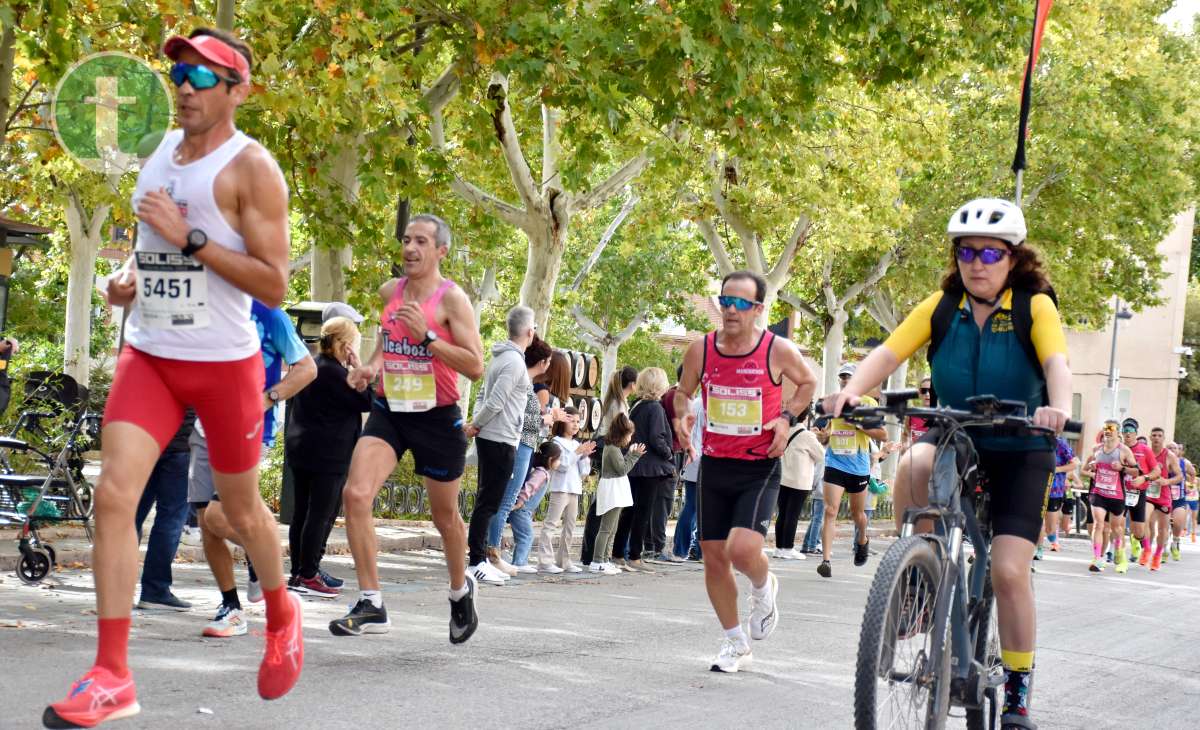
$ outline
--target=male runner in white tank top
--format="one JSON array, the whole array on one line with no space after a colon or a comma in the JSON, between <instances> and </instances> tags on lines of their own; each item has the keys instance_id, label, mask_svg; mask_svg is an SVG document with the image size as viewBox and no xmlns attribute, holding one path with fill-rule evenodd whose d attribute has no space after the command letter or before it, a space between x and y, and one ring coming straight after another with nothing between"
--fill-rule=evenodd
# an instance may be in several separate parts
<instances>
[{"instance_id":1,"label":"male runner in white tank top","mask_svg":"<svg viewBox=\"0 0 1200 730\"><path fill-rule=\"evenodd\" d=\"M48 727L88 727L140 711L126 657L138 553L133 521L135 508L158 456L179 425L186 405L194 407L207 432L215 483L229 519L257 569L267 603L267 647L257 680L260 697L273 700L287 693L301 674L303 651L299 601L285 590L276 522L259 495L257 470L263 414L263 369L256 329L250 321L251 296L272 307L280 304L286 292L289 239L287 190L281 171L269 152L236 130L233 114L249 93L251 54L246 44L221 31L198 29L188 39L172 37L162 50L174 63L170 75L177 89L177 120L181 129L168 133L139 175L133 201L140 222L134 264L108 283L109 303L132 309L106 410L102 438L102 465L95 498L95 538L93 558L98 614L98 649L95 664L72 688L66 699L46 708L42 721Z\"/></svg>"}]
</instances>

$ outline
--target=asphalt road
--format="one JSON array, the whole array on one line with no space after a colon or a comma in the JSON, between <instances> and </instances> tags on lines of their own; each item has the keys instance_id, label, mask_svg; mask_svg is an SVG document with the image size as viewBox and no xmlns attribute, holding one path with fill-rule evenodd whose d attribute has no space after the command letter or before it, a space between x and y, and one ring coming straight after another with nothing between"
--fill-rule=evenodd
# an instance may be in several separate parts
<instances>
[{"instance_id":1,"label":"asphalt road","mask_svg":"<svg viewBox=\"0 0 1200 730\"><path fill-rule=\"evenodd\" d=\"M815 575L816 561L772 561L781 581L779 630L767 641L756 643L752 671L726 676L707 671L721 634L705 597L700 565L662 566L656 575L519 577L503 588L481 588L479 632L464 646L448 644L446 582L440 554L429 550L380 556L386 601L393 618L391 634L337 639L325 627L353 599L305 601L306 668L295 691L272 704L258 699L253 686L261 650L262 608L252 608L252 635L228 640L202 639L199 632L219 600L203 563L176 565L176 592L200 607L189 613L136 612L130 650L143 712L112 726L124 728L529 728L851 728L854 655L865 596L878 556L859 570L840 549L830 581ZM1069 728L1197 727L1200 692L1194 621L1200 597L1200 545L1185 544L1184 560L1155 573L1136 567L1126 576L1087 573L1088 547L1072 539L1065 550L1038 564L1039 640L1035 694L1036 716L1043 730ZM94 658L92 575L83 569L57 573L57 587L26 587L10 573L0 576L0 728L36 728L45 703L59 699ZM349 557L332 556L325 567L352 579ZM872 545L882 554L889 542L877 539Z\"/></svg>"}]
</instances>

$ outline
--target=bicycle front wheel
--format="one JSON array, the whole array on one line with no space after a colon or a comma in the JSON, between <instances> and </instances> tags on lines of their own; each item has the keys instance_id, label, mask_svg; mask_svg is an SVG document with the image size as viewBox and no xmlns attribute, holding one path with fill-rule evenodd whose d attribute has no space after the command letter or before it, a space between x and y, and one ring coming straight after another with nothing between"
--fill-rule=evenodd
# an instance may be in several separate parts
<instances>
[{"instance_id":1,"label":"bicycle front wheel","mask_svg":"<svg viewBox=\"0 0 1200 730\"><path fill-rule=\"evenodd\" d=\"M942 582L942 565L932 546L923 537L911 536L897 541L885 554L875 574L864 613L857 658L855 697L856 730L875 730L885 728L937 729L943 727L948 709L950 648L947 644L947 622L942 620L935 626L935 611ZM941 658L934 667L934 653Z\"/></svg>"}]
</instances>

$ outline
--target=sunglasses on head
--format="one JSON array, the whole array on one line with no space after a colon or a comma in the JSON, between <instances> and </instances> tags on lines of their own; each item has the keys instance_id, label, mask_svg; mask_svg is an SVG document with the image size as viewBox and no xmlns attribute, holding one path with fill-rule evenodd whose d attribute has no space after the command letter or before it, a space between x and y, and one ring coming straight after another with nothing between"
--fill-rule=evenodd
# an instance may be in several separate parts
<instances>
[{"instance_id":1,"label":"sunglasses on head","mask_svg":"<svg viewBox=\"0 0 1200 730\"><path fill-rule=\"evenodd\" d=\"M735 296L721 295L718 298L719 306L723 309L733 306L739 312L748 311L760 302L751 301L744 298Z\"/></svg>"},{"instance_id":2,"label":"sunglasses on head","mask_svg":"<svg viewBox=\"0 0 1200 730\"><path fill-rule=\"evenodd\" d=\"M977 257L984 265L992 265L997 263L1010 253L1006 248L987 247L980 249L960 245L955 247L955 254L958 261L969 264L973 262Z\"/></svg>"},{"instance_id":3,"label":"sunglasses on head","mask_svg":"<svg viewBox=\"0 0 1200 730\"><path fill-rule=\"evenodd\" d=\"M205 90L216 86L223 82L233 86L239 83L237 79L221 76L205 65L176 62L170 71L170 79L176 87L180 87L186 81L196 90Z\"/></svg>"}]
</instances>

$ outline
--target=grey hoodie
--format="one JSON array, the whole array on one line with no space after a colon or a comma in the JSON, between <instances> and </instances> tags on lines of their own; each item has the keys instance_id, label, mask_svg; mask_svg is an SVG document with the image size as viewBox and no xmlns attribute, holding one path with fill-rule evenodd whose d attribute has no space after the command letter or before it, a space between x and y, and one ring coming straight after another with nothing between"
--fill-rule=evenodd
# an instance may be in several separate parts
<instances>
[{"instance_id":1,"label":"grey hoodie","mask_svg":"<svg viewBox=\"0 0 1200 730\"><path fill-rule=\"evenodd\" d=\"M524 351L511 341L507 340L493 345L491 362L486 371L484 383L476 408L473 423L480 431L477 438L516 446L519 442L530 383L524 357Z\"/></svg>"}]
</instances>

